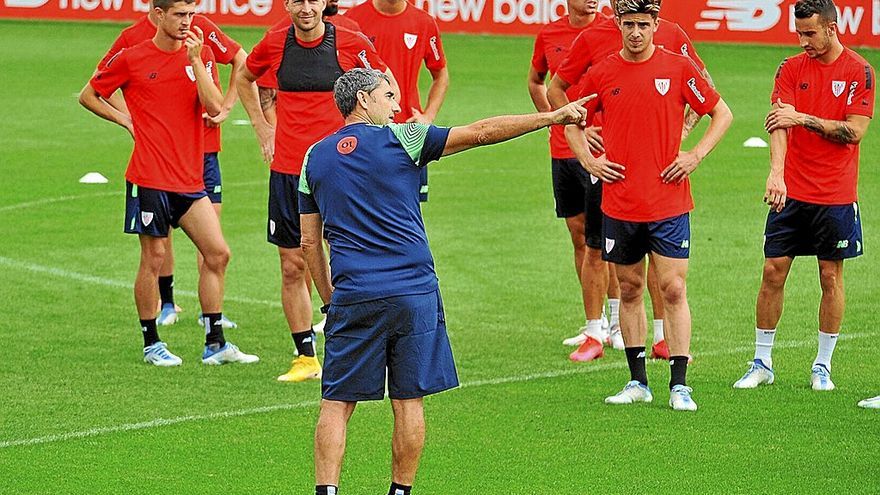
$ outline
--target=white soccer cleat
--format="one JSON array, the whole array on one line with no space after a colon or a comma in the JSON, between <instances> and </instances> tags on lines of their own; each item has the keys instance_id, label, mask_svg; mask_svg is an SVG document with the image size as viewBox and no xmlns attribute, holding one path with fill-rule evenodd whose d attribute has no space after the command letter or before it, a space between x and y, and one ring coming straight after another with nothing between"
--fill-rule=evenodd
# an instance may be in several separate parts
<instances>
[{"instance_id":1,"label":"white soccer cleat","mask_svg":"<svg viewBox=\"0 0 880 495\"><path fill-rule=\"evenodd\" d=\"M584 326L579 329L580 333L575 336L568 338L563 340L563 345L568 346L580 346L586 341L588 337L586 333L587 327L588 326Z\"/></svg>"},{"instance_id":2,"label":"white soccer cleat","mask_svg":"<svg viewBox=\"0 0 880 495\"><path fill-rule=\"evenodd\" d=\"M880 396L875 397L863 400L858 403L859 407L870 409L880 409Z\"/></svg>"},{"instance_id":3,"label":"white soccer cleat","mask_svg":"<svg viewBox=\"0 0 880 495\"><path fill-rule=\"evenodd\" d=\"M156 366L165 367L178 366L182 364L182 359L168 351L166 343L160 341L144 348L144 362Z\"/></svg>"},{"instance_id":4,"label":"white soccer cleat","mask_svg":"<svg viewBox=\"0 0 880 495\"><path fill-rule=\"evenodd\" d=\"M610 331L609 335L606 340L606 344L610 346L616 350L625 350L625 345L620 328L618 323L614 325L610 326Z\"/></svg>"},{"instance_id":5,"label":"white soccer cleat","mask_svg":"<svg viewBox=\"0 0 880 495\"><path fill-rule=\"evenodd\" d=\"M811 370L811 386L813 390L820 391L829 391L834 390L835 386L831 379L831 373L823 364L815 364Z\"/></svg>"},{"instance_id":6,"label":"white soccer cleat","mask_svg":"<svg viewBox=\"0 0 880 495\"><path fill-rule=\"evenodd\" d=\"M161 326L168 326L173 325L177 322L179 318L176 306L172 304L164 304L161 308L159 316L157 318L156 323Z\"/></svg>"},{"instance_id":7,"label":"white soccer cleat","mask_svg":"<svg viewBox=\"0 0 880 495\"><path fill-rule=\"evenodd\" d=\"M654 399L650 388L633 379L619 392L612 396L606 397L604 402L607 404L619 405L626 404L631 404L637 402L643 402L650 403Z\"/></svg>"},{"instance_id":8,"label":"white soccer cleat","mask_svg":"<svg viewBox=\"0 0 880 495\"><path fill-rule=\"evenodd\" d=\"M775 379L775 375L772 369L764 364L759 358L751 362L748 370L740 379L733 384L733 388L738 389L754 389L761 385L769 385L773 383Z\"/></svg>"},{"instance_id":9,"label":"white soccer cleat","mask_svg":"<svg viewBox=\"0 0 880 495\"><path fill-rule=\"evenodd\" d=\"M327 318L324 316L321 321L312 326L314 332L323 334L326 323Z\"/></svg>"},{"instance_id":10,"label":"white soccer cleat","mask_svg":"<svg viewBox=\"0 0 880 495\"><path fill-rule=\"evenodd\" d=\"M247 364L259 362L259 357L241 352L236 345L228 342L224 346L217 349L211 349L211 346L206 346L203 354L202 363L210 365L221 365L229 363L240 363Z\"/></svg>"},{"instance_id":11,"label":"white soccer cleat","mask_svg":"<svg viewBox=\"0 0 880 495\"><path fill-rule=\"evenodd\" d=\"M675 411L697 411L697 404L691 399L692 388L684 385L674 385L670 392L669 404Z\"/></svg>"}]
</instances>

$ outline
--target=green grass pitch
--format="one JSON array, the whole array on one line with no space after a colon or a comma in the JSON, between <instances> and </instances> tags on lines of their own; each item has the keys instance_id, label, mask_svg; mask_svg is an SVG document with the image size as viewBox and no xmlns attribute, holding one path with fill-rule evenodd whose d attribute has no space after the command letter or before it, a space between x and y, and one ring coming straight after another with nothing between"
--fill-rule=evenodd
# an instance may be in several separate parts
<instances>
[{"instance_id":1,"label":"green grass pitch","mask_svg":"<svg viewBox=\"0 0 880 495\"><path fill-rule=\"evenodd\" d=\"M668 365L656 362L647 369L657 398L652 405L613 408L601 402L628 380L623 353L612 351L596 363L571 364L560 341L576 331L583 319L564 223L554 217L546 136L540 133L446 159L432 166L431 200L423 210L445 300L448 323L464 387L427 400L428 440L416 486L419 494L684 493L880 493L880 415L854 407L859 399L880 393L880 265L875 254L880 247L880 128L871 129L862 146L861 201L864 214L867 256L847 264L848 309L834 363L836 391L821 395L808 389L809 368L816 351L817 274L814 260L798 260L792 275L776 349L777 384L763 390L734 392L731 387L753 352L754 303L762 264L763 192L769 153L740 146L750 136L760 136L773 74L781 59L798 48L706 45L698 48L737 119L724 141L695 173L690 301L694 320L694 363L689 374L700 409L696 414L673 413L667 406ZM122 234L123 173L132 145L126 132L92 116L78 105L75 96L122 25L0 22L0 109L0 484L0 494L242 493L313 493L312 440L319 384L285 385L274 380L289 364L291 345L279 304L279 264L275 250L264 241L267 172L251 129L231 123L246 116L239 106L224 128L224 231L234 253L227 280L226 313L241 325L227 337L262 358L260 365L211 368L199 364L203 333L194 321L197 313L195 253L181 234L176 236L178 298L183 320L160 334L185 361L179 369L156 369L143 364L131 290L138 257L137 239ZM438 124L462 124L490 115L531 111L525 81L533 43L529 38L445 35L452 82ZM351 421L341 487L344 494L382 494L389 484L391 414L388 403L361 404ZM88 171L99 171L111 179L108 185L81 185L76 180ZM248 48L262 36L258 29L228 30ZM879 68L880 52L862 51Z\"/></svg>"}]
</instances>

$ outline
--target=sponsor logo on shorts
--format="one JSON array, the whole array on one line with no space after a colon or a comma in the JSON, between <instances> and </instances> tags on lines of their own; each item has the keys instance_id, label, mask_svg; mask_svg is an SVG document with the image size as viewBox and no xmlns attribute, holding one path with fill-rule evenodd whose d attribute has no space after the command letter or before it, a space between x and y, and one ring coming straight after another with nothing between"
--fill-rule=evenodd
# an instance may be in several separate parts
<instances>
[{"instance_id":1,"label":"sponsor logo on shorts","mask_svg":"<svg viewBox=\"0 0 880 495\"><path fill-rule=\"evenodd\" d=\"M832 81L832 91L835 97L840 97L846 89L846 81Z\"/></svg>"},{"instance_id":2,"label":"sponsor logo on shorts","mask_svg":"<svg viewBox=\"0 0 880 495\"><path fill-rule=\"evenodd\" d=\"M152 212L147 212L143 211L145 212L141 212L141 221L144 227L149 226L152 222L154 218L154 213Z\"/></svg>"},{"instance_id":3,"label":"sponsor logo on shorts","mask_svg":"<svg viewBox=\"0 0 880 495\"><path fill-rule=\"evenodd\" d=\"M605 249L606 253L610 253L613 249L615 245L615 240L613 239L606 238L605 241Z\"/></svg>"},{"instance_id":4,"label":"sponsor logo on shorts","mask_svg":"<svg viewBox=\"0 0 880 495\"><path fill-rule=\"evenodd\" d=\"M687 81L687 86L691 89L695 96L701 104L706 102L705 97L701 93L697 87L695 78L692 78Z\"/></svg>"},{"instance_id":5,"label":"sponsor logo on shorts","mask_svg":"<svg viewBox=\"0 0 880 495\"><path fill-rule=\"evenodd\" d=\"M849 246L849 241L847 240L842 240L837 243L837 249L847 249Z\"/></svg>"},{"instance_id":6,"label":"sponsor logo on shorts","mask_svg":"<svg viewBox=\"0 0 880 495\"><path fill-rule=\"evenodd\" d=\"M668 92L670 88L670 79L655 79L655 87L659 94L665 96Z\"/></svg>"},{"instance_id":7,"label":"sponsor logo on shorts","mask_svg":"<svg viewBox=\"0 0 880 495\"><path fill-rule=\"evenodd\" d=\"M403 37L406 47L411 50L413 49L417 41L418 37L416 34L406 33L404 33Z\"/></svg>"},{"instance_id":8,"label":"sponsor logo on shorts","mask_svg":"<svg viewBox=\"0 0 880 495\"><path fill-rule=\"evenodd\" d=\"M337 150L340 154L347 155L351 153L356 149L358 142L357 138L354 136L347 136L338 142L337 146Z\"/></svg>"}]
</instances>

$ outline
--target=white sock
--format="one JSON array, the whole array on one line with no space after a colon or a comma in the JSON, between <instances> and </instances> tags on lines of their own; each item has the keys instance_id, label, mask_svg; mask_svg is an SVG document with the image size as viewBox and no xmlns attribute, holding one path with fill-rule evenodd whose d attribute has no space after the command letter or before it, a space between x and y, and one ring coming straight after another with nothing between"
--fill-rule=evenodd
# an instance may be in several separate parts
<instances>
[{"instance_id":1,"label":"white sock","mask_svg":"<svg viewBox=\"0 0 880 495\"><path fill-rule=\"evenodd\" d=\"M833 334L825 333L820 330L818 334L818 351L816 359L814 361L813 366L820 364L825 366L830 372L831 368L831 360L838 338L839 334Z\"/></svg>"},{"instance_id":2,"label":"white sock","mask_svg":"<svg viewBox=\"0 0 880 495\"><path fill-rule=\"evenodd\" d=\"M776 329L762 329L756 327L756 347L754 359L759 359L768 367L772 368L772 359L771 355L776 333Z\"/></svg>"},{"instance_id":3,"label":"white sock","mask_svg":"<svg viewBox=\"0 0 880 495\"><path fill-rule=\"evenodd\" d=\"M619 322L619 317L620 299L608 299L608 303L610 310L610 321L612 325Z\"/></svg>"},{"instance_id":4,"label":"white sock","mask_svg":"<svg viewBox=\"0 0 880 495\"><path fill-rule=\"evenodd\" d=\"M589 337L593 338L599 342L603 344L605 337L605 333L602 328L602 319L597 319L595 320L588 320L584 333Z\"/></svg>"},{"instance_id":5,"label":"white sock","mask_svg":"<svg viewBox=\"0 0 880 495\"><path fill-rule=\"evenodd\" d=\"M653 319L653 343L656 344L664 340L664 325L662 319Z\"/></svg>"}]
</instances>

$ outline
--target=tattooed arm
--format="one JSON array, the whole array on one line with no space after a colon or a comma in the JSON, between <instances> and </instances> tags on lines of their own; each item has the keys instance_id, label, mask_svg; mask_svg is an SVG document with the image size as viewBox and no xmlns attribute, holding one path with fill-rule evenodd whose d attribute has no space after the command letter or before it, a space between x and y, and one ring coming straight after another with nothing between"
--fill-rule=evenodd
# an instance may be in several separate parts
<instances>
[{"instance_id":1,"label":"tattooed arm","mask_svg":"<svg viewBox=\"0 0 880 495\"><path fill-rule=\"evenodd\" d=\"M786 129L796 126L802 126L806 129L819 135L828 140L845 144L858 144L865 135L871 119L865 116L850 114L843 121L823 119L810 115L797 112L793 106L777 100L765 121L765 129L772 134L775 130Z\"/></svg>"}]
</instances>

